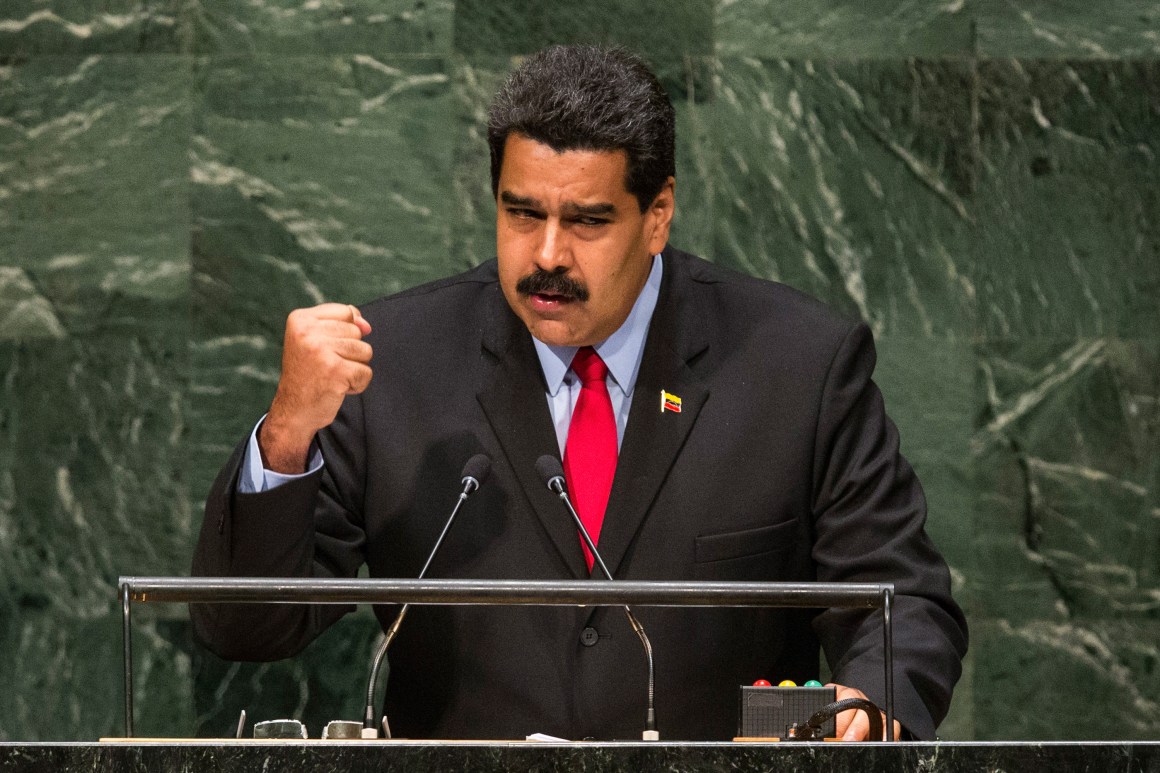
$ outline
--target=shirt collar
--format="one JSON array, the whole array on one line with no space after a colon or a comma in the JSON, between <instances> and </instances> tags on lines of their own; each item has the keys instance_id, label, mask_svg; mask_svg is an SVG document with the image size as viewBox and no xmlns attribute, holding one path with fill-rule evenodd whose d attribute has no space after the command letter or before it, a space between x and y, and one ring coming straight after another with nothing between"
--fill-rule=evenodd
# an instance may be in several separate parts
<instances>
[{"instance_id":1,"label":"shirt collar","mask_svg":"<svg viewBox=\"0 0 1160 773\"><path fill-rule=\"evenodd\" d=\"M607 366L615 382L626 396L631 395L638 373L648 329L659 295L663 268L661 255L654 256L650 273L625 322L609 337L593 347ZM545 378L548 394L554 397L562 386L578 347L549 345L533 337L535 346Z\"/></svg>"}]
</instances>

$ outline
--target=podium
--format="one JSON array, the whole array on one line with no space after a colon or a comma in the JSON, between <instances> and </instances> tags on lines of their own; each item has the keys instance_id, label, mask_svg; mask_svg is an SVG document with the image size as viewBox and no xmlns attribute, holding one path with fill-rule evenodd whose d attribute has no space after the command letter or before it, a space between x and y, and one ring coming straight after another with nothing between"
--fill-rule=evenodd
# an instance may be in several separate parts
<instances>
[{"instance_id":1,"label":"podium","mask_svg":"<svg viewBox=\"0 0 1160 773\"><path fill-rule=\"evenodd\" d=\"M843 773L925 770L970 773L999 770L1059 772L1109 770L1137 773L1160 772L1160 741L811 743L707 742L580 742L568 743L388 740L360 741L159 740L122 738L83 743L0 743L0 773L11 771L80 771L180 773L254 771L316 773L335 771L424 773L451 769L501 773L549 773L582 770L592 773L638 773L642 771L720 771L788 773L821 770ZM823 592L827 605L881 610L884 617L884 646L889 654L891 586L740 583L648 583L592 581L554 583L487 581L290 580L123 577L120 584L124 631L126 736L132 728L132 604L155 602L227 602L372 603L648 604L682 606L818 606L817 591Z\"/></svg>"},{"instance_id":2,"label":"podium","mask_svg":"<svg viewBox=\"0 0 1160 773\"><path fill-rule=\"evenodd\" d=\"M134 603L199 603L396 604L716 607L770 607L878 609L881 613L887 738L892 742L894 709L892 607L895 587L890 583L819 583L622 581L595 580L426 580L261 578L120 577L118 584L123 620L124 710L125 737L133 736L132 608Z\"/></svg>"}]
</instances>

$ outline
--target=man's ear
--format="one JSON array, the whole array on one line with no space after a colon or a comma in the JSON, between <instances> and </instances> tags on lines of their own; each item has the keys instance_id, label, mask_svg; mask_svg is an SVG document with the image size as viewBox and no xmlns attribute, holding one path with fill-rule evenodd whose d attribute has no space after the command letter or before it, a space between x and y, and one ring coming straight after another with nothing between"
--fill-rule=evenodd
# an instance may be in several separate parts
<instances>
[{"instance_id":1,"label":"man's ear","mask_svg":"<svg viewBox=\"0 0 1160 773\"><path fill-rule=\"evenodd\" d=\"M644 214L646 221L646 233L648 237L649 254L655 254L661 252L668 241L669 233L675 208L675 177L669 176L661 189Z\"/></svg>"}]
</instances>

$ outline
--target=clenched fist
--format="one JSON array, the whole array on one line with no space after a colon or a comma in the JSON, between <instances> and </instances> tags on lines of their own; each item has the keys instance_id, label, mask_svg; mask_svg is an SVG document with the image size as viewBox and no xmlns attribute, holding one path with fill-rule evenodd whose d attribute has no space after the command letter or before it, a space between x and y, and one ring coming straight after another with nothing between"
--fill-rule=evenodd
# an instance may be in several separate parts
<instances>
[{"instance_id":1,"label":"clenched fist","mask_svg":"<svg viewBox=\"0 0 1160 773\"><path fill-rule=\"evenodd\" d=\"M287 319L280 381L268 415L260 430L258 441L266 469L288 474L305 472L308 449L317 431L334 421L345 396L365 391L371 379L372 346L361 339L372 331L355 306L329 303L291 312Z\"/></svg>"}]
</instances>

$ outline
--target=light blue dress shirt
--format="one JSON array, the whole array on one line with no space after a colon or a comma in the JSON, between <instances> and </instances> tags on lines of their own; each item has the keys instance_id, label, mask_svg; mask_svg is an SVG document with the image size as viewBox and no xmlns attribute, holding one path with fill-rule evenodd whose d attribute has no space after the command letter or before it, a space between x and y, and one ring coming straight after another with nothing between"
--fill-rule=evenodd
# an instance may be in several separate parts
<instances>
[{"instance_id":1,"label":"light blue dress shirt","mask_svg":"<svg viewBox=\"0 0 1160 773\"><path fill-rule=\"evenodd\" d=\"M593 347L609 369L606 381L617 425L618 448L622 443L649 325L658 298L663 269L661 255L654 256L652 268L644 286L624 323L607 339ZM572 413L581 391L582 383L569 367L579 347L552 346L533 338L547 385L547 397L561 455L563 455Z\"/></svg>"},{"instance_id":2,"label":"light blue dress shirt","mask_svg":"<svg viewBox=\"0 0 1160 773\"><path fill-rule=\"evenodd\" d=\"M649 326L659 296L663 267L661 255L657 253L645 284L624 323L607 339L594 347L609 369L606 381L617 425L618 447L622 443ZM580 380L569 368L578 347L551 346L533 338L547 386L546 395L561 455L564 453L571 416L581 390ZM264 492L290 481L314 473L323 466L323 459L315 444L306 473L294 475L283 474L263 468L257 436L263 416L251 434L239 477L238 490L242 493Z\"/></svg>"}]
</instances>

